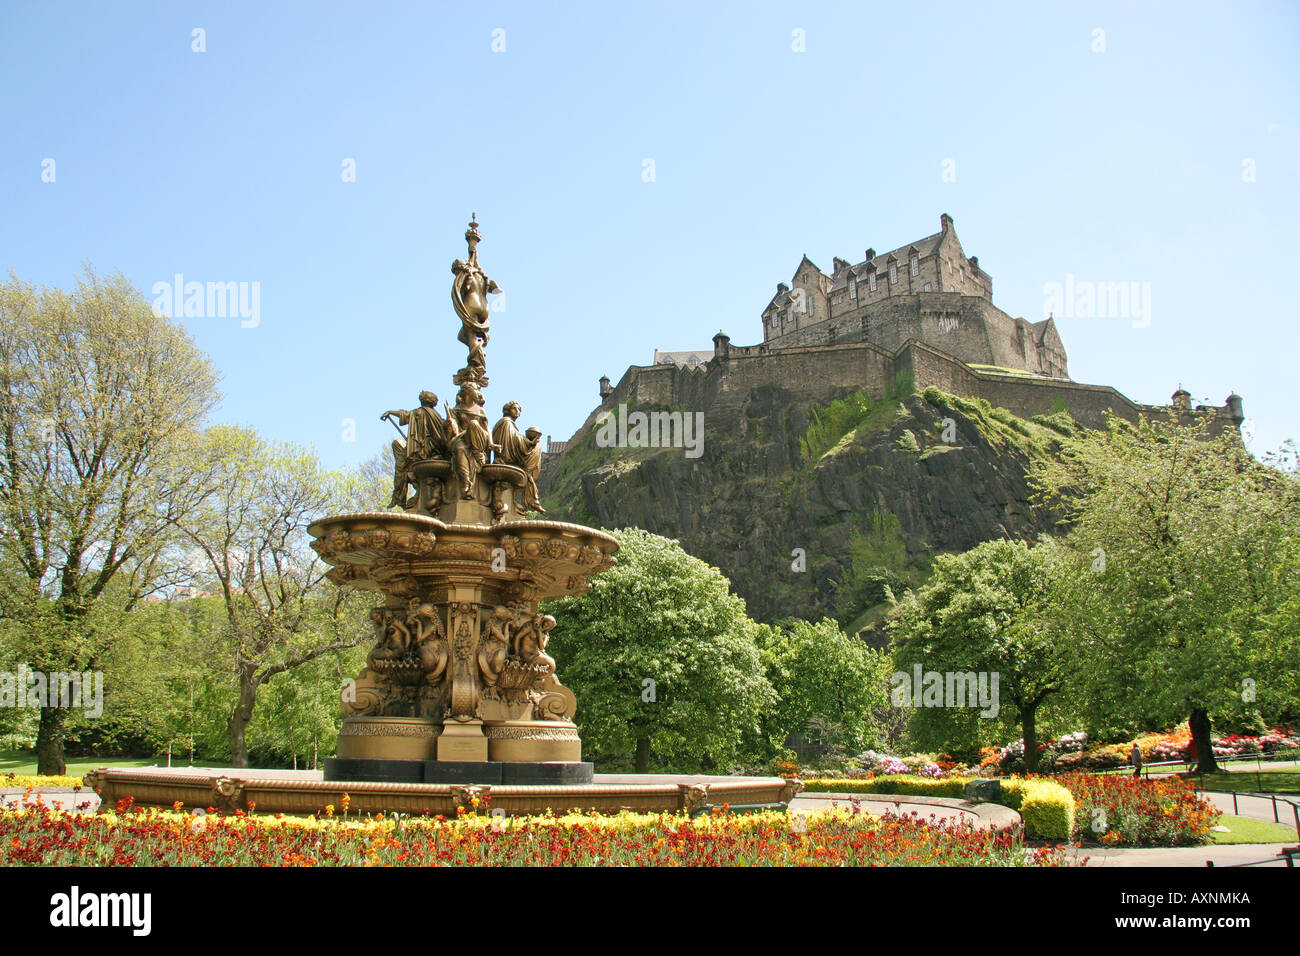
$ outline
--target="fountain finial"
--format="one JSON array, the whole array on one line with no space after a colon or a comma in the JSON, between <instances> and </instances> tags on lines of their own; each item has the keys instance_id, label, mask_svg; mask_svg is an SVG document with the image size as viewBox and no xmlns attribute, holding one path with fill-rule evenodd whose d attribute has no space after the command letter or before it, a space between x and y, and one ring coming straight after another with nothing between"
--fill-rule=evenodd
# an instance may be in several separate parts
<instances>
[{"instance_id":1,"label":"fountain finial","mask_svg":"<svg viewBox=\"0 0 1300 956\"><path fill-rule=\"evenodd\" d=\"M478 226L476 213L471 213L471 221L465 234L465 238L468 244L469 258L469 262L477 265L477 255L476 248L481 239L481 235L478 230Z\"/></svg>"}]
</instances>

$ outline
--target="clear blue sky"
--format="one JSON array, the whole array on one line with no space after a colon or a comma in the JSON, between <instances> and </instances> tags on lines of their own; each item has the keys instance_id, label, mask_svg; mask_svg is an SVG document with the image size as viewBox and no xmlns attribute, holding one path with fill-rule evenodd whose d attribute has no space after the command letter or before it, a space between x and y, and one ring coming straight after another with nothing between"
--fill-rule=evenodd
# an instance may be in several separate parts
<instances>
[{"instance_id":1,"label":"clear blue sky","mask_svg":"<svg viewBox=\"0 0 1300 956\"><path fill-rule=\"evenodd\" d=\"M145 291L181 272L187 280L260 282L260 325L242 329L238 318L189 319L186 324L223 373L221 419L312 444L331 466L367 459L392 435L380 412L411 405L422 387L451 399L450 375L465 361L449 302L450 260L464 255L463 233L471 211L482 223L481 262L508 294L488 351L490 408L519 399L524 423L565 439L597 404L597 377L650 361L654 349L708 348L718 328L743 345L760 339L759 312L805 252L825 270L836 255L860 262L865 248L890 249L937 231L940 212L951 213L964 246L994 278L994 302L1013 315L1044 318L1044 284L1066 280L1150 282L1151 320L1060 318L1074 379L1115 386L1137 401L1163 403L1181 381L1197 400L1218 404L1235 388L1256 428L1257 453L1300 435L1296 417L1298 276L1294 226L1300 216L1300 12L1295 4L759 4L5 3L0 10L0 270L40 284L70 286L86 260L104 274L120 270ZM205 30L206 53L192 52L194 28ZM343 441L344 418L358 421L356 441ZM43 160L55 159L55 182L42 182ZM656 181L642 181L643 159L655 160ZM352 158L357 181L342 182L342 162ZM505 52L491 50L495 28L505 29ZM955 161L956 182L941 180L945 159ZM806 52L792 50L794 30L804 30Z\"/></svg>"}]
</instances>

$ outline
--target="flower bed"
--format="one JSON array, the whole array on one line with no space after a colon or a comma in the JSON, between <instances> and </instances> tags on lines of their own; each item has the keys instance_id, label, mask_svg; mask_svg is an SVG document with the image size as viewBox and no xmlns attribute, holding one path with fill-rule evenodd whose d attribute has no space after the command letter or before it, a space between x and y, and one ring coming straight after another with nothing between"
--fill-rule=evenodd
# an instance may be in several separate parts
<instances>
[{"instance_id":1,"label":"flower bed","mask_svg":"<svg viewBox=\"0 0 1300 956\"><path fill-rule=\"evenodd\" d=\"M1015 777L1002 779L1003 804L1022 813L1029 838L1052 841L1076 841L1121 846L1169 846L1200 845L1209 842L1210 828L1219 813L1212 805L1198 797L1190 785L1174 778L1134 779L1130 777L1075 773L1052 777ZM937 797L960 797L971 778L956 777L938 781L915 777L888 776L862 780L817 779L804 782L806 791L921 795Z\"/></svg>"},{"instance_id":2,"label":"flower bed","mask_svg":"<svg viewBox=\"0 0 1300 956\"><path fill-rule=\"evenodd\" d=\"M1060 865L1064 857L1054 848L1025 848L1016 836L973 829L969 824L929 825L916 820L841 810L819 811L803 817L771 812L739 815L723 813L693 819L679 815L577 815L505 818L486 816L344 819L262 817L244 814L191 816L177 811L122 808L90 815L38 808L0 813L0 865L217 865L586 866L785 866L936 865L989 866Z\"/></svg>"},{"instance_id":3,"label":"flower bed","mask_svg":"<svg viewBox=\"0 0 1300 956\"><path fill-rule=\"evenodd\" d=\"M1185 723L1168 732L1142 734L1132 740L1089 747L1086 734L1078 732L1039 745L1041 770L1057 773L1108 770L1128 766L1133 745L1137 744L1146 763L1187 760L1192 737ZM1258 736L1232 734L1211 739L1215 757L1233 757L1300 749L1300 737L1285 728L1275 728L1268 733ZM981 751L981 769L990 772L1023 769L1024 741L1015 741L998 750L989 747Z\"/></svg>"},{"instance_id":4,"label":"flower bed","mask_svg":"<svg viewBox=\"0 0 1300 956\"><path fill-rule=\"evenodd\" d=\"M1199 797L1189 784L1175 778L1141 779L1115 775L1069 774L1056 779L1075 796L1077 831L1080 839L1116 846L1173 846L1200 845L1210 842L1210 829L1218 815L1217 809Z\"/></svg>"}]
</instances>

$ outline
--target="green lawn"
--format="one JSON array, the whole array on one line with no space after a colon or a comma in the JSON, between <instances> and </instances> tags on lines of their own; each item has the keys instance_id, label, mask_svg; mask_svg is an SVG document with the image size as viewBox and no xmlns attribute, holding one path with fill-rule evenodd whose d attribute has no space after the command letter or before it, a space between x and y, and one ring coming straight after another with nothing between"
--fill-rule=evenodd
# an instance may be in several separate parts
<instances>
[{"instance_id":1,"label":"green lawn","mask_svg":"<svg viewBox=\"0 0 1300 956\"><path fill-rule=\"evenodd\" d=\"M1215 824L1227 827L1230 832L1212 831L1212 843L1217 844L1285 843L1293 845L1300 841L1294 828L1286 825L1228 814L1222 814Z\"/></svg>"},{"instance_id":2,"label":"green lawn","mask_svg":"<svg viewBox=\"0 0 1300 956\"><path fill-rule=\"evenodd\" d=\"M67 761L67 775L78 776L100 767L143 767L155 764L156 760L145 758L111 758L103 757L93 758L71 757ZM15 773L21 775L34 775L38 772L35 751L24 751L8 750L0 752L0 773ZM183 762L174 765L184 766Z\"/></svg>"},{"instance_id":3,"label":"green lawn","mask_svg":"<svg viewBox=\"0 0 1300 956\"><path fill-rule=\"evenodd\" d=\"M1300 767L1268 767L1260 767L1258 775L1253 767L1206 775L1180 774L1181 778L1195 783L1198 788L1215 791L1232 792L1300 793Z\"/></svg>"}]
</instances>

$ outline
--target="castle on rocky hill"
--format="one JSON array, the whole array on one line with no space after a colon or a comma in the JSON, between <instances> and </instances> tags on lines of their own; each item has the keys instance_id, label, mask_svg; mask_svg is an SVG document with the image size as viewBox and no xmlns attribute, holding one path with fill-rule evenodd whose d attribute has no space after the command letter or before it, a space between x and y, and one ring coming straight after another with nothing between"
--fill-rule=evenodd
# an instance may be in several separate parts
<instances>
[{"instance_id":1,"label":"castle on rocky hill","mask_svg":"<svg viewBox=\"0 0 1300 956\"><path fill-rule=\"evenodd\" d=\"M629 367L615 387L606 376L600 379L601 405L588 421L622 402L684 410L743 402L753 387L778 386L805 398L819 398L846 389L863 390L879 398L905 381L918 390L932 385L958 396L983 399L1023 417L1064 410L1086 427L1102 427L1107 410L1134 422L1140 416L1189 420L1194 415L1189 394L1180 385L1168 406L1139 405L1110 386L1082 384L1069 379L1066 350L1052 318L1036 322L1010 316L992 303L992 278L961 247L950 216L943 214L939 232L881 255L869 248L859 265L837 257L828 276L804 255L789 284L782 282L762 313L762 343L735 347L723 331L714 336L712 351L655 351L653 365ZM1233 394L1219 407L1197 406L1195 412L1209 413L1211 431L1239 427L1244 418L1241 397ZM569 443L554 442L548 450L558 453Z\"/></svg>"}]
</instances>

